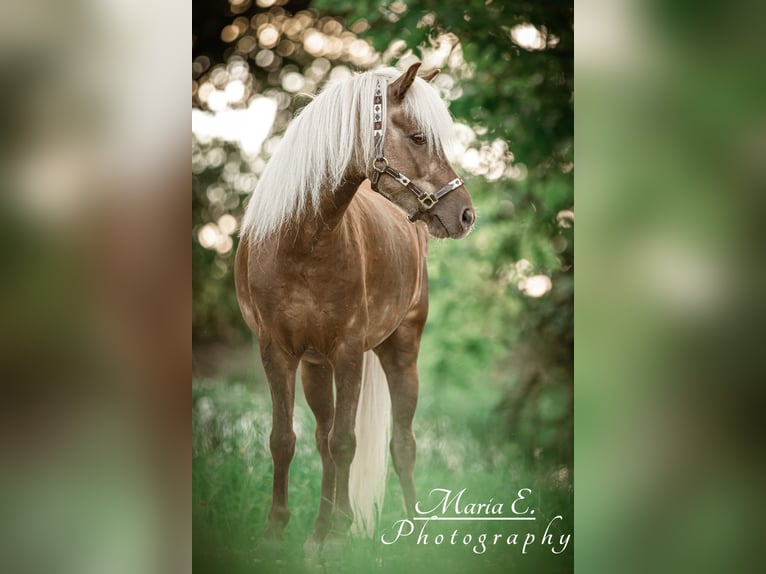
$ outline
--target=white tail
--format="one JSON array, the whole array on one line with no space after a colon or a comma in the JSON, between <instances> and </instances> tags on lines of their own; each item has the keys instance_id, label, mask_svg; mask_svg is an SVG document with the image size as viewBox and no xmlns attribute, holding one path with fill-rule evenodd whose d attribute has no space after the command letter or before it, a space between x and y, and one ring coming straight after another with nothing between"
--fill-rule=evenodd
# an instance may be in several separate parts
<instances>
[{"instance_id":1,"label":"white tail","mask_svg":"<svg viewBox=\"0 0 766 574\"><path fill-rule=\"evenodd\" d=\"M354 517L352 532L356 536L372 537L383 504L388 466L388 452L391 430L391 405L386 376L378 359L373 351L367 351L364 356L361 388L355 424L356 450L350 469L349 493Z\"/></svg>"}]
</instances>

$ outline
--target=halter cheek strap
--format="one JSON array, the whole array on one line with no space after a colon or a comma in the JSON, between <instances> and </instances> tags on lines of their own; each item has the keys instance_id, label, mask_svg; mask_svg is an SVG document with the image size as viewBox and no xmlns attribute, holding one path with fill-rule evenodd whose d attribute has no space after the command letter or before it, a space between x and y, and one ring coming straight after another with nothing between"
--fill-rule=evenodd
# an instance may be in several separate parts
<instances>
[{"instance_id":1,"label":"halter cheek strap","mask_svg":"<svg viewBox=\"0 0 766 574\"><path fill-rule=\"evenodd\" d=\"M432 208L439 200L450 192L462 186L465 182L459 177L455 178L432 194L422 190L409 178L401 172L390 166L384 155L383 147L385 132L386 104L386 90L382 81L378 80L374 97L373 112L373 128L375 155L372 174L370 178L373 188L377 192L377 185L381 175L386 174L390 176L414 194L420 203L419 212L425 212Z\"/></svg>"}]
</instances>

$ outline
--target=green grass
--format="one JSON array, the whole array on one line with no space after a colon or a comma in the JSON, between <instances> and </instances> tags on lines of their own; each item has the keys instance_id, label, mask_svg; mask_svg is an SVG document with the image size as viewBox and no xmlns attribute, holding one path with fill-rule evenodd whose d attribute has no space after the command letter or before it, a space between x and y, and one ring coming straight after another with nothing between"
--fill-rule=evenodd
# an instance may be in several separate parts
<instances>
[{"instance_id":1,"label":"green grass","mask_svg":"<svg viewBox=\"0 0 766 574\"><path fill-rule=\"evenodd\" d=\"M290 506L292 514L283 547L267 547L258 543L258 537L265 527L271 499L271 460L268 445L271 422L270 398L263 382L234 378L196 381L193 386L193 510L194 566L197 571L225 572L395 572L399 574L437 569L441 572L571 572L573 560L573 539L562 554L556 556L539 543L550 518L560 514L564 517L550 528L557 548L560 534L572 534L573 517L571 472L528 459L507 437L501 415L494 411L499 395L479 385L459 388L423 383L414 429L418 442L416 484L421 501L432 488L465 489L464 502L503 502L506 517L519 488L531 488L530 502L537 518L535 522L442 522L428 525L429 545L416 545L415 535L388 546L380 542L381 531L391 535L394 522L403 518L400 488L393 468L389 471L386 499L379 529L373 540L351 540L340 555L333 554L311 562L304 561L302 546L312 529L318 507L321 466L313 438L314 420L300 392L295 411L296 452L290 471ZM514 533L535 535L535 542L522 554L520 545L505 545L505 537L481 555L471 552L480 533L487 533L489 543L494 533ZM456 545L447 543L456 527L461 532ZM445 533L445 541L437 547L432 540L437 533ZM471 532L472 543L464 546L461 539Z\"/></svg>"}]
</instances>

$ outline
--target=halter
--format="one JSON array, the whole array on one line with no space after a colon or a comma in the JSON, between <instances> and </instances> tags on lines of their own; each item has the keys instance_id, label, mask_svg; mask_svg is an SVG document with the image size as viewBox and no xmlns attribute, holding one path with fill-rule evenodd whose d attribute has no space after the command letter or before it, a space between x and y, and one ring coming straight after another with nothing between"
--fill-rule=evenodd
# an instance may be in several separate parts
<instances>
[{"instance_id":1,"label":"halter","mask_svg":"<svg viewBox=\"0 0 766 574\"><path fill-rule=\"evenodd\" d=\"M432 194L422 190L409 178L401 172L390 166L384 155L383 148L385 129L386 107L386 92L380 79L378 80L374 97L373 114L373 128L375 151L375 158L373 162L373 172L370 179L374 190L377 191L377 184L382 174L386 174L390 176L413 193L421 204L418 212L425 212L432 208L441 198L464 184L463 180L459 177L452 180Z\"/></svg>"}]
</instances>

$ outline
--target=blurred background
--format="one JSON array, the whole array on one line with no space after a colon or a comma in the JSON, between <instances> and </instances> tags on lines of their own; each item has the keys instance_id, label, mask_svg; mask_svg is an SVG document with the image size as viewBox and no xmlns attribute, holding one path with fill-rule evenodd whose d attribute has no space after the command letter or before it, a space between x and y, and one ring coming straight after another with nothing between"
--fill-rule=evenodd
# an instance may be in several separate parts
<instances>
[{"instance_id":1,"label":"blurred background","mask_svg":"<svg viewBox=\"0 0 766 574\"><path fill-rule=\"evenodd\" d=\"M571 533L573 490L573 275L574 271L573 122L573 11L571 2L513 3L480 0L447 5L427 0L386 2L251 0L218 0L194 3L192 71L193 271L193 495L195 566L227 558L250 564L265 560L254 543L264 527L271 499L270 400L254 338L241 318L233 287L233 266L240 221L247 199L291 119L328 82L386 64L404 69L416 61L424 62L420 72L441 69L434 83L456 120L457 141L452 157L475 202L479 220L470 237L460 241L432 241L428 257L431 308L419 359L421 386L415 432L419 442L416 482L421 495L436 487L466 488L478 500L511 500L516 488L531 487L543 516L565 515L561 533ZM291 471L291 532L300 569L300 545L310 532L318 505L320 466L313 439L313 420L300 390L297 402L298 449ZM434 560L446 565L450 551L406 552L377 543L345 565L351 572L380 561L385 569L420 569ZM485 571L496 571L510 563L519 571L538 571L545 556L525 556L500 546L478 560ZM392 470L383 526L402 517L398 482ZM572 546L545 566L546 572L572 571ZM477 557L458 547L461 567L474 567Z\"/></svg>"},{"instance_id":2,"label":"blurred background","mask_svg":"<svg viewBox=\"0 0 766 574\"><path fill-rule=\"evenodd\" d=\"M184 572L190 570L191 512L189 409L191 268L189 248L188 101L188 35L192 15L180 0L95 3L88 0L43 0L32 3L4 3L0 23L0 466L0 572Z\"/></svg>"},{"instance_id":3,"label":"blurred background","mask_svg":"<svg viewBox=\"0 0 766 574\"><path fill-rule=\"evenodd\" d=\"M583 0L577 3L576 114L578 169L576 183L579 220L576 313L576 366L577 568L588 572L751 572L761 570L764 463L763 436L764 373L762 356L764 305L762 220L766 174L766 79L761 58L766 51L766 10L761 2L656 2Z\"/></svg>"},{"instance_id":4,"label":"blurred background","mask_svg":"<svg viewBox=\"0 0 766 574\"><path fill-rule=\"evenodd\" d=\"M262 445L269 421L257 354L232 307L225 272L232 217L239 217L233 201L212 215L206 186L188 176L189 31L192 27L193 169L212 183L218 179L207 162L217 163L224 189L211 197L230 197L231 153L243 163L236 173L257 177L257 155L266 160L280 121L303 105L300 94L315 90L321 70L364 68L398 38L406 43L392 63L450 49L444 69L454 84L439 84L457 121L476 135L455 161L482 210L476 233L458 243L433 243L431 257L434 293L442 302L431 317L455 328L428 329L420 366L431 390L446 376L448 392L424 392L417 417L421 451L419 485L445 479L501 493L508 482L535 485L568 464L557 446L546 408L511 417L511 397L522 390L526 366L541 362L544 376L563 381L548 366L568 363L538 357L556 345L534 345L535 324L564 283L546 253L565 262L554 237L571 229L549 223L563 209L538 197L540 166L557 143L549 115L572 96L547 100L556 52L572 40L545 8L497 0L488 16L464 6L357 3L350 9L310 4L310 28L324 15L337 21L308 44L316 53L296 61L276 50L288 33L271 19L252 28L252 17L281 7L251 5L238 14L232 6L134 0L130 3L42 0L5 6L0 24L0 321L0 569L4 572L188 572L191 568L191 514L195 511L195 569L230 561L260 572L247 539L262 527L270 461ZM762 328L764 280L761 224L766 160L764 8L753 2L684 2L577 0L576 78L578 246L575 388L577 495L575 569L584 572L759 572L764 496ZM307 533L316 505L313 446L303 439L291 496L307 493L290 530ZM239 137L198 115L252 107L259 126ZM462 349L477 336L473 315L460 322L464 301L490 301L495 305L483 316L489 348ZM195 267L194 297L219 288L216 319L199 315L214 304L194 302L194 362L191 358L191 236ZM565 508L571 473L553 482L539 506ZM347 32L355 34L355 56L324 43ZM226 94L234 55L247 61L247 73ZM247 57L247 40L262 24L275 26ZM200 91L213 67L225 66L226 80ZM386 520L397 513L398 486L390 480ZM455 304L452 293L474 280L481 288ZM460 42L431 45L443 33L455 33ZM516 272L550 279L539 280L521 285ZM282 65L292 64L298 76L279 77ZM449 345L450 353L434 353L433 340ZM189 190L197 203L189 229ZM542 245L541 255L512 249ZM566 178L552 166L545 181ZM500 268L510 271L502 282L491 274ZM523 72L531 58L540 76ZM470 565L481 570L484 558L471 556ZM431 560L420 569L449 567ZM460 45L463 60L448 61ZM313 422L302 418L304 438Z\"/></svg>"}]
</instances>

